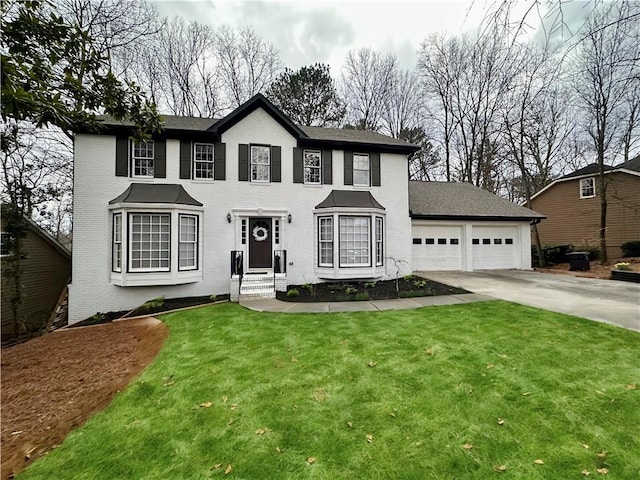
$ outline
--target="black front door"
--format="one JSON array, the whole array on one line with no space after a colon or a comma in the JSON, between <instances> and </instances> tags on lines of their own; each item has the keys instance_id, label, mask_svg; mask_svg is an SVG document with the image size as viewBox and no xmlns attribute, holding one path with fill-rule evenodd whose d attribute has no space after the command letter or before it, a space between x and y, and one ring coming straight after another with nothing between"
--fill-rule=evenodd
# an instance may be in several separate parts
<instances>
[{"instance_id":1,"label":"black front door","mask_svg":"<svg viewBox=\"0 0 640 480\"><path fill-rule=\"evenodd\" d=\"M272 268L272 218L250 218L249 223L249 268Z\"/></svg>"}]
</instances>

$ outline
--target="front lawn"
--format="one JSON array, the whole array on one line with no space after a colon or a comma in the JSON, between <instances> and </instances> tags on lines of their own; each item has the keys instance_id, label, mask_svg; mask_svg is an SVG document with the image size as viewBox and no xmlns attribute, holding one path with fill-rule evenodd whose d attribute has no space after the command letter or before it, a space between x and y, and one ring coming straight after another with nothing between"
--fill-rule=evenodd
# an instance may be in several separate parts
<instances>
[{"instance_id":1,"label":"front lawn","mask_svg":"<svg viewBox=\"0 0 640 480\"><path fill-rule=\"evenodd\" d=\"M195 479L218 478L267 479L482 479L503 477L513 479L574 479L603 476L612 479L640 479L640 334L619 328L504 302L483 302L471 304L376 313L301 314L270 314L248 311L235 304L223 304L163 316L171 335L154 364L107 408L69 436L63 445L28 468L18 479Z\"/></svg>"}]
</instances>

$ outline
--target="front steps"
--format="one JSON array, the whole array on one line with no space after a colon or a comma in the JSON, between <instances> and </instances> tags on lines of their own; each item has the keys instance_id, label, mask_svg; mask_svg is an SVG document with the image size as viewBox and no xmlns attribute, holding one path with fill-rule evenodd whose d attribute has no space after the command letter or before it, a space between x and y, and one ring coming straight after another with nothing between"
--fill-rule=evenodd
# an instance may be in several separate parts
<instances>
[{"instance_id":1,"label":"front steps","mask_svg":"<svg viewBox=\"0 0 640 480\"><path fill-rule=\"evenodd\" d=\"M268 298L275 298L274 273L246 273L242 278L242 282L240 288L240 298L253 298L257 297Z\"/></svg>"}]
</instances>

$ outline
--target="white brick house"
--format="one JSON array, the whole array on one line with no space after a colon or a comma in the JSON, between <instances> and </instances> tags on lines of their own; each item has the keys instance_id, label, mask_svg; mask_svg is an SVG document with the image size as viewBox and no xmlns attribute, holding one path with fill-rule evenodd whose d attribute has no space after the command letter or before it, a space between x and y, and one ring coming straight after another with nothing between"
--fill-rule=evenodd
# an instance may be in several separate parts
<instances>
[{"instance_id":1,"label":"white brick house","mask_svg":"<svg viewBox=\"0 0 640 480\"><path fill-rule=\"evenodd\" d=\"M222 120L165 116L165 131L144 144L132 139L130 124L104 119L104 129L98 134L76 133L74 144L74 234L72 282L70 286L69 319L71 324L97 313L130 309L154 297L173 298L225 294L237 297L240 278L247 287L252 273L283 290L289 284L350 279L386 279L395 276L389 257L402 260L400 276L411 272L411 220L409 214L408 155L417 149L414 145L372 132L296 126L261 95L257 95Z\"/></svg>"}]
</instances>

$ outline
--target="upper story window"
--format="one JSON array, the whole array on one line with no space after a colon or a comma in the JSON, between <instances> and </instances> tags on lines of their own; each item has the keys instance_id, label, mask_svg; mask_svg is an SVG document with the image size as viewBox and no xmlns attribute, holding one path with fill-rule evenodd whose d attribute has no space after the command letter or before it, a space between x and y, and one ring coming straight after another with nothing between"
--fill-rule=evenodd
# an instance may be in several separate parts
<instances>
[{"instance_id":1,"label":"upper story window","mask_svg":"<svg viewBox=\"0 0 640 480\"><path fill-rule=\"evenodd\" d=\"M214 144L198 143L194 143L194 159L193 166L194 170L193 177L195 179L214 179Z\"/></svg>"},{"instance_id":2,"label":"upper story window","mask_svg":"<svg viewBox=\"0 0 640 480\"><path fill-rule=\"evenodd\" d=\"M11 254L10 249L9 242L10 238L9 234L5 232L1 232L0 235L0 256L6 256Z\"/></svg>"},{"instance_id":3,"label":"upper story window","mask_svg":"<svg viewBox=\"0 0 640 480\"><path fill-rule=\"evenodd\" d=\"M303 154L304 160L304 184L321 184L321 152L317 150L304 150Z\"/></svg>"},{"instance_id":4,"label":"upper story window","mask_svg":"<svg viewBox=\"0 0 640 480\"><path fill-rule=\"evenodd\" d=\"M370 186L370 161L368 154L361 154L353 153L353 186Z\"/></svg>"},{"instance_id":5,"label":"upper story window","mask_svg":"<svg viewBox=\"0 0 640 480\"><path fill-rule=\"evenodd\" d=\"M270 152L271 150L269 146L259 145L252 145L250 148L250 162L251 182L270 182L270 170L271 164Z\"/></svg>"},{"instance_id":6,"label":"upper story window","mask_svg":"<svg viewBox=\"0 0 640 480\"><path fill-rule=\"evenodd\" d=\"M148 141L139 141L134 139L132 142L132 171L134 177L154 177L154 143L152 140Z\"/></svg>"},{"instance_id":7,"label":"upper story window","mask_svg":"<svg viewBox=\"0 0 640 480\"><path fill-rule=\"evenodd\" d=\"M581 179L580 182L580 198L591 198L595 197L595 180L593 176L589 178Z\"/></svg>"}]
</instances>

